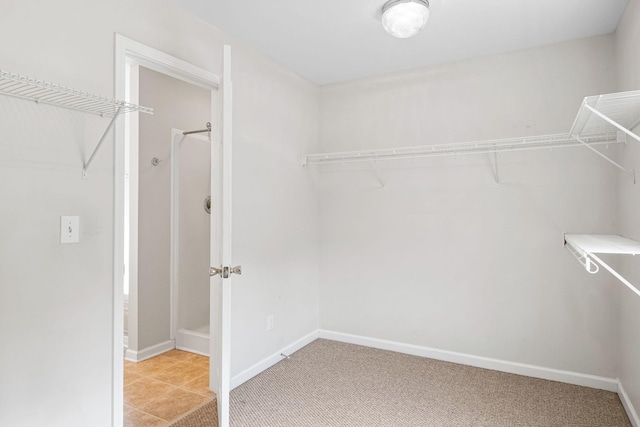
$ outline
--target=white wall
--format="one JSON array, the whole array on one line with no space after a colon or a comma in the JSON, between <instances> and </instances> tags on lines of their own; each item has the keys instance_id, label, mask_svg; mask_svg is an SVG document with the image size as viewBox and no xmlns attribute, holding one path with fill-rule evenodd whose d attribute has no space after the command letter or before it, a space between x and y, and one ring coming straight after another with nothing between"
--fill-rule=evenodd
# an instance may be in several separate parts
<instances>
[{"instance_id":1,"label":"white wall","mask_svg":"<svg viewBox=\"0 0 640 427\"><path fill-rule=\"evenodd\" d=\"M112 313L112 270L113 194L110 174L111 150L107 145L98 153L88 172L88 180L81 179L82 164L91 153L106 126L105 120L97 117L0 96L0 170L2 207L0 212L0 333L5 341L0 348L0 425L31 426L53 425L57 426L102 425L110 419L111 347ZM80 243L60 245L60 215L76 215L80 217Z\"/></svg>"},{"instance_id":2,"label":"white wall","mask_svg":"<svg viewBox=\"0 0 640 427\"><path fill-rule=\"evenodd\" d=\"M640 323L640 299L620 283L614 283L618 290L618 298L617 303L619 319L618 325L620 340L620 380L637 412L640 409L640 343L640 333L638 327ZM638 52L638 43L640 43L640 1L630 0L616 33L616 48L619 91L636 90L640 89L640 56ZM640 194L638 184L634 184L627 178L621 177L619 183L619 230L621 235L640 241L640 226L638 219L640 212ZM628 145L623 160L625 166L635 170L637 175L640 170L640 143L628 137ZM640 283L640 265L636 257L622 257L621 273L634 284ZM640 128L636 127L635 132L639 132Z\"/></svg>"},{"instance_id":3,"label":"white wall","mask_svg":"<svg viewBox=\"0 0 640 427\"><path fill-rule=\"evenodd\" d=\"M233 206L233 263L243 265L242 276L234 276L232 287L232 336L241 338L234 338L232 358L232 376L256 361L256 357L265 358L318 328L319 322L319 196L312 179L300 165L304 154L319 151L319 89L295 76L283 73L269 61L234 55L233 86L234 99ZM269 314L274 314L274 329L266 333L266 319Z\"/></svg>"},{"instance_id":4,"label":"white wall","mask_svg":"<svg viewBox=\"0 0 640 427\"><path fill-rule=\"evenodd\" d=\"M210 118L211 92L207 90L145 68L140 66L139 80L140 104L154 107L154 115L140 115L139 167L138 266L137 310L138 314L138 351L170 340L170 236L171 202L171 128L187 130L202 129ZM209 172L208 151L193 153L194 144L188 147L181 145L179 151L181 170L181 183L188 179L194 180L193 184L181 186L179 205L181 214L178 280L181 284L179 299L179 323L198 322L202 325L208 323L209 278L208 274L209 254L209 232L208 217L201 204L192 206L186 204L194 197L204 198L209 192ZM158 166L153 166L151 160L155 157L162 161ZM194 214L191 220L183 221L184 215Z\"/></svg>"},{"instance_id":5,"label":"white wall","mask_svg":"<svg viewBox=\"0 0 640 427\"><path fill-rule=\"evenodd\" d=\"M234 260L244 266L243 276L234 280L233 303L232 374L240 371L293 340L318 328L318 269L313 260L317 252L317 199L303 169L294 167L296 156L317 146L318 89L176 7L159 0L118 0L106 2L63 0L55 2L5 0L0 18L0 55L3 69L106 95L114 94L114 32L118 33L219 74L223 43L231 43L233 49L235 153ZM0 333L11 342L0 349L0 424L27 426L111 426L111 399L112 373L113 279L113 140L111 136L92 167L88 181L80 180L81 160L96 142L106 123L60 111L14 101L3 101L2 128L2 245ZM58 247L59 215L81 215L81 244ZM267 335L263 316L268 312L276 315L276 328Z\"/></svg>"},{"instance_id":6,"label":"white wall","mask_svg":"<svg viewBox=\"0 0 640 427\"><path fill-rule=\"evenodd\" d=\"M506 360L615 378L616 340L614 293L607 275L589 276L562 245L562 232L605 233L615 230L617 170L584 148L499 154L500 185L495 184L488 156L438 158L377 165L387 188L381 188L369 166L348 166L315 168L321 188L321 325L323 329ZM406 73L371 78L322 88L321 135L322 152L432 144L568 132L583 96L615 91L614 39L609 35L449 64Z\"/></svg>"}]
</instances>

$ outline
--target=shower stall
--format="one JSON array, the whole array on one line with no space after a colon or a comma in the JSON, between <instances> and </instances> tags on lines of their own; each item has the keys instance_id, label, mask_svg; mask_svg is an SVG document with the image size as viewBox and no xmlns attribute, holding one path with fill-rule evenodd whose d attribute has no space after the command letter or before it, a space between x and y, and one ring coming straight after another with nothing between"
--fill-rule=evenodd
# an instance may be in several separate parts
<instances>
[{"instance_id":1,"label":"shower stall","mask_svg":"<svg viewBox=\"0 0 640 427\"><path fill-rule=\"evenodd\" d=\"M209 354L209 273L211 196L210 189L210 157L211 153L210 124L202 131L172 131L172 224L171 237L172 255L171 265L172 313L172 326L175 336L176 348L205 355Z\"/></svg>"}]
</instances>

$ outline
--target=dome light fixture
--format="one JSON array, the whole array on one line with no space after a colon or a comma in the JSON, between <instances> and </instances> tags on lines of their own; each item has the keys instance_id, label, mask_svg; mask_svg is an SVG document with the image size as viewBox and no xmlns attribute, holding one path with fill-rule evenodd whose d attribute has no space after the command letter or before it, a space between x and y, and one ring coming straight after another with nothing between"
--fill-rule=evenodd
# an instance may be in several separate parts
<instances>
[{"instance_id":1,"label":"dome light fixture","mask_svg":"<svg viewBox=\"0 0 640 427\"><path fill-rule=\"evenodd\" d=\"M384 5L382 9L382 24L386 31L391 35L398 38L408 38L417 34L425 25L429 17L429 5L428 0L389 0Z\"/></svg>"}]
</instances>

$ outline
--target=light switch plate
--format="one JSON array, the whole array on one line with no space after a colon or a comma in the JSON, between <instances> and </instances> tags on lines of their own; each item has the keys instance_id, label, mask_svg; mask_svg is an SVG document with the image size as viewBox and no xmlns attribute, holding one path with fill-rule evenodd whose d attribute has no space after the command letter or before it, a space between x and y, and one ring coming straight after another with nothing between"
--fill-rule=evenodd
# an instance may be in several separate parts
<instances>
[{"instance_id":1,"label":"light switch plate","mask_svg":"<svg viewBox=\"0 0 640 427\"><path fill-rule=\"evenodd\" d=\"M61 244L74 243L79 243L79 216L61 216L60 229L60 240Z\"/></svg>"}]
</instances>

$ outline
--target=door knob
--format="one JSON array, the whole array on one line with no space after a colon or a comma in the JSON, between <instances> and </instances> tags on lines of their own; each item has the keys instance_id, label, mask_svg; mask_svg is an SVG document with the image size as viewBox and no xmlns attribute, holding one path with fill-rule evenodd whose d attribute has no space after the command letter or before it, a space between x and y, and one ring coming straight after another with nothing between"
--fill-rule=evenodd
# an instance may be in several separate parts
<instances>
[{"instance_id":1,"label":"door knob","mask_svg":"<svg viewBox=\"0 0 640 427\"><path fill-rule=\"evenodd\" d=\"M236 266L231 268L227 266L225 266L218 268L214 267L210 267L210 271L209 272L211 277L218 275L219 275L223 278L229 278L230 274L236 274L241 275L242 273L242 267L240 266Z\"/></svg>"}]
</instances>

